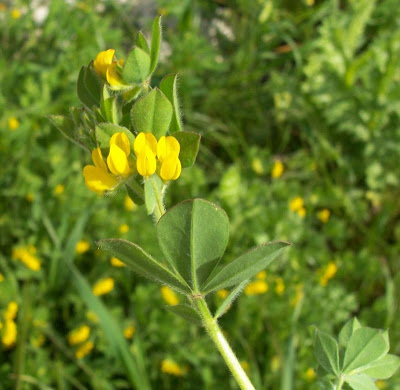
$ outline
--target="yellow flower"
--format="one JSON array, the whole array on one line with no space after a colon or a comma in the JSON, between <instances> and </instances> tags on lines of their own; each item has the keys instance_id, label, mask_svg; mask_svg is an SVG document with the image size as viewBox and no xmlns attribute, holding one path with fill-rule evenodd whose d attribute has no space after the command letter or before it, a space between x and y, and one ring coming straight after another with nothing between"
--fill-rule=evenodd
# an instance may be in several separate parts
<instances>
[{"instance_id":1,"label":"yellow flower","mask_svg":"<svg viewBox=\"0 0 400 390\"><path fill-rule=\"evenodd\" d=\"M129 226L127 224L123 224L121 225L120 225L119 229L120 233L124 234L128 232L129 230Z\"/></svg>"},{"instance_id":2,"label":"yellow flower","mask_svg":"<svg viewBox=\"0 0 400 390\"><path fill-rule=\"evenodd\" d=\"M160 176L164 181L175 180L179 178L182 169L180 159L179 161L180 146L179 142L172 136L167 136L169 137L162 136L157 144L157 157L161 163Z\"/></svg>"},{"instance_id":3,"label":"yellow flower","mask_svg":"<svg viewBox=\"0 0 400 390\"><path fill-rule=\"evenodd\" d=\"M61 195L64 191L65 187L63 186L65 185L59 184L55 187L54 191L55 195Z\"/></svg>"},{"instance_id":4,"label":"yellow flower","mask_svg":"<svg viewBox=\"0 0 400 390\"><path fill-rule=\"evenodd\" d=\"M132 339L133 336L135 332L135 327L132 325L129 326L124 329L124 337L127 339Z\"/></svg>"},{"instance_id":5,"label":"yellow flower","mask_svg":"<svg viewBox=\"0 0 400 390\"><path fill-rule=\"evenodd\" d=\"M5 322L3 334L2 338L2 342L5 347L8 348L12 347L16 342L17 338L18 330L17 332L17 327L16 323L12 320L6 320Z\"/></svg>"},{"instance_id":6,"label":"yellow flower","mask_svg":"<svg viewBox=\"0 0 400 390\"><path fill-rule=\"evenodd\" d=\"M246 295L250 296L254 295L258 295L266 293L268 290L268 284L264 281L260 280L256 280L256 281L250 283L245 287L244 291Z\"/></svg>"},{"instance_id":7,"label":"yellow flower","mask_svg":"<svg viewBox=\"0 0 400 390\"><path fill-rule=\"evenodd\" d=\"M220 298L225 299L228 295L229 291L225 289L220 289L222 290L218 290L217 293L217 294Z\"/></svg>"},{"instance_id":8,"label":"yellow flower","mask_svg":"<svg viewBox=\"0 0 400 390\"><path fill-rule=\"evenodd\" d=\"M311 382L312 381L316 378L316 374L313 368L308 368L305 374L306 379Z\"/></svg>"},{"instance_id":9,"label":"yellow flower","mask_svg":"<svg viewBox=\"0 0 400 390\"><path fill-rule=\"evenodd\" d=\"M306 215L306 209L304 207L300 208L298 211L297 209L297 214L302 218L304 218Z\"/></svg>"},{"instance_id":10,"label":"yellow flower","mask_svg":"<svg viewBox=\"0 0 400 390\"><path fill-rule=\"evenodd\" d=\"M4 277L2 273L0 273L0 284L4 279Z\"/></svg>"},{"instance_id":11,"label":"yellow flower","mask_svg":"<svg viewBox=\"0 0 400 390\"><path fill-rule=\"evenodd\" d=\"M261 161L260 158L256 157L254 157L251 165L254 172L259 175L262 175L264 172L263 166Z\"/></svg>"},{"instance_id":12,"label":"yellow flower","mask_svg":"<svg viewBox=\"0 0 400 390\"><path fill-rule=\"evenodd\" d=\"M36 271L40 270L41 266L40 260L35 256L36 250L35 246L29 245L31 246L25 247L14 248L12 254L12 258L20 261L24 264L30 269L34 271Z\"/></svg>"},{"instance_id":13,"label":"yellow flower","mask_svg":"<svg viewBox=\"0 0 400 390\"><path fill-rule=\"evenodd\" d=\"M274 163L271 175L273 179L274 178L278 178L283 174L284 170L284 166L281 160L276 160Z\"/></svg>"},{"instance_id":14,"label":"yellow flower","mask_svg":"<svg viewBox=\"0 0 400 390\"><path fill-rule=\"evenodd\" d=\"M281 363L281 362L278 356L273 356L271 360L271 368L272 372L276 372L280 369Z\"/></svg>"},{"instance_id":15,"label":"yellow flower","mask_svg":"<svg viewBox=\"0 0 400 390\"><path fill-rule=\"evenodd\" d=\"M255 277L256 279L261 280L266 280L267 274L265 270L258 272Z\"/></svg>"},{"instance_id":16,"label":"yellow flower","mask_svg":"<svg viewBox=\"0 0 400 390\"><path fill-rule=\"evenodd\" d=\"M130 169L128 158L130 154L130 143L128 138L126 134L122 132L116 133L110 138L110 149L109 154L107 160L107 164L110 170L114 175L126 177L132 173L131 167ZM100 152L101 153L100 149L98 148Z\"/></svg>"},{"instance_id":17,"label":"yellow flower","mask_svg":"<svg viewBox=\"0 0 400 390\"><path fill-rule=\"evenodd\" d=\"M387 383L383 380L379 380L375 382L376 387L381 390L382 389L386 389L387 387Z\"/></svg>"},{"instance_id":18,"label":"yellow flower","mask_svg":"<svg viewBox=\"0 0 400 390\"><path fill-rule=\"evenodd\" d=\"M118 180L110 173L108 172L107 167L102 156L101 149L97 148L92 151L92 159L95 165L88 165L84 167L83 172L85 183L89 190L102 194L104 192L112 189L118 184ZM114 156L115 160L117 158Z\"/></svg>"},{"instance_id":19,"label":"yellow flower","mask_svg":"<svg viewBox=\"0 0 400 390\"><path fill-rule=\"evenodd\" d=\"M124 203L125 209L128 211L133 211L137 209L137 206L129 196L127 195L125 198Z\"/></svg>"},{"instance_id":20,"label":"yellow flower","mask_svg":"<svg viewBox=\"0 0 400 390\"><path fill-rule=\"evenodd\" d=\"M283 279L280 277L278 277L276 281L276 285L275 290L276 293L281 296L284 293L285 289L285 285Z\"/></svg>"},{"instance_id":21,"label":"yellow flower","mask_svg":"<svg viewBox=\"0 0 400 390\"><path fill-rule=\"evenodd\" d=\"M84 342L89 338L90 334L90 330L89 326L85 325L83 325L76 329L75 329L69 333L68 340L69 344L72 346L83 343Z\"/></svg>"},{"instance_id":22,"label":"yellow flower","mask_svg":"<svg viewBox=\"0 0 400 390\"><path fill-rule=\"evenodd\" d=\"M112 291L114 287L114 279L109 277L109 278L100 279L94 286L93 289L93 294L97 296L99 296L104 295Z\"/></svg>"},{"instance_id":23,"label":"yellow flower","mask_svg":"<svg viewBox=\"0 0 400 390\"><path fill-rule=\"evenodd\" d=\"M86 252L90 249L90 245L88 241L84 240L81 240L77 242L75 249L76 253L81 254L85 253Z\"/></svg>"},{"instance_id":24,"label":"yellow flower","mask_svg":"<svg viewBox=\"0 0 400 390\"><path fill-rule=\"evenodd\" d=\"M117 258L115 257L111 257L110 262L112 266L117 267L125 267L126 265L126 264Z\"/></svg>"},{"instance_id":25,"label":"yellow flower","mask_svg":"<svg viewBox=\"0 0 400 390\"><path fill-rule=\"evenodd\" d=\"M97 73L104 79L106 79L107 70L112 63L114 58L115 50L111 49L108 49L108 50L100 52L96 57L96 58L93 63L94 68Z\"/></svg>"},{"instance_id":26,"label":"yellow flower","mask_svg":"<svg viewBox=\"0 0 400 390\"><path fill-rule=\"evenodd\" d=\"M164 373L171 374L169 375L181 376L184 374L184 370L176 363L170 359L164 359L162 362L161 367L161 371Z\"/></svg>"},{"instance_id":27,"label":"yellow flower","mask_svg":"<svg viewBox=\"0 0 400 390\"><path fill-rule=\"evenodd\" d=\"M290 210L295 212L303 208L304 208L304 201L302 197L295 197L290 201L289 206Z\"/></svg>"},{"instance_id":28,"label":"yellow flower","mask_svg":"<svg viewBox=\"0 0 400 390\"><path fill-rule=\"evenodd\" d=\"M13 9L11 12L11 17L14 19L19 19L21 16L21 11L18 9Z\"/></svg>"},{"instance_id":29,"label":"yellow flower","mask_svg":"<svg viewBox=\"0 0 400 390\"><path fill-rule=\"evenodd\" d=\"M8 120L8 126L11 131L12 131L16 130L19 126L20 124L17 118L13 117L10 117Z\"/></svg>"},{"instance_id":30,"label":"yellow flower","mask_svg":"<svg viewBox=\"0 0 400 390\"><path fill-rule=\"evenodd\" d=\"M174 291L170 288L166 286L162 286L161 289L161 291L162 297L167 304L171 306L174 306L178 304L179 302L179 300L177 296Z\"/></svg>"},{"instance_id":31,"label":"yellow flower","mask_svg":"<svg viewBox=\"0 0 400 390\"><path fill-rule=\"evenodd\" d=\"M124 61L121 59L117 61L113 61L108 67L106 73L106 78L110 86L115 87L123 86L124 84L121 74Z\"/></svg>"},{"instance_id":32,"label":"yellow flower","mask_svg":"<svg viewBox=\"0 0 400 390\"><path fill-rule=\"evenodd\" d=\"M89 340L83 344L75 351L75 355L77 359L81 359L90 353L94 347L94 343L93 342Z\"/></svg>"},{"instance_id":33,"label":"yellow flower","mask_svg":"<svg viewBox=\"0 0 400 390\"><path fill-rule=\"evenodd\" d=\"M137 170L139 174L145 177L151 176L155 172L156 168L157 141L153 134L148 132L146 133L141 132L136 138L134 142L134 152L137 158Z\"/></svg>"},{"instance_id":34,"label":"yellow flower","mask_svg":"<svg viewBox=\"0 0 400 390\"><path fill-rule=\"evenodd\" d=\"M317 213L317 216L320 221L324 223L327 223L329 221L330 215L331 213L329 209L324 209Z\"/></svg>"},{"instance_id":35,"label":"yellow flower","mask_svg":"<svg viewBox=\"0 0 400 390\"><path fill-rule=\"evenodd\" d=\"M320 284L325 287L328 283L335 275L337 272L338 268L336 263L332 261L325 267L323 274L320 278Z\"/></svg>"},{"instance_id":36,"label":"yellow flower","mask_svg":"<svg viewBox=\"0 0 400 390\"><path fill-rule=\"evenodd\" d=\"M7 320L14 320L16 317L18 310L18 305L15 301L11 301L8 305L6 310L3 315L4 319Z\"/></svg>"}]
</instances>

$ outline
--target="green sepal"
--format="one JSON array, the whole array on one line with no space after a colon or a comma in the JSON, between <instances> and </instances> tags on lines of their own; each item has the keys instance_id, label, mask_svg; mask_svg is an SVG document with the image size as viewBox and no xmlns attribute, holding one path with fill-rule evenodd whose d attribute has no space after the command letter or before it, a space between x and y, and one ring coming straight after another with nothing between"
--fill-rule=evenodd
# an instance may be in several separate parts
<instances>
[{"instance_id":1,"label":"green sepal","mask_svg":"<svg viewBox=\"0 0 400 390\"><path fill-rule=\"evenodd\" d=\"M197 311L190 306L183 304L179 305L169 306L165 306L166 309L181 317L187 321L196 325L202 325L202 321Z\"/></svg>"},{"instance_id":2,"label":"green sepal","mask_svg":"<svg viewBox=\"0 0 400 390\"><path fill-rule=\"evenodd\" d=\"M161 218L157 225L157 235L160 247L169 263L174 267L187 283L195 289L199 287L209 276L217 265L225 250L227 244L229 233L229 221L225 211L213 204L203 199L193 199L182 202L168 210Z\"/></svg>"},{"instance_id":3,"label":"green sepal","mask_svg":"<svg viewBox=\"0 0 400 390\"><path fill-rule=\"evenodd\" d=\"M315 339L314 350L316 358L319 364L328 372L338 376L340 371L339 360L339 349L338 344L334 338L324 332L316 330Z\"/></svg>"},{"instance_id":4,"label":"green sepal","mask_svg":"<svg viewBox=\"0 0 400 390\"><path fill-rule=\"evenodd\" d=\"M192 293L189 286L172 272L137 245L126 240L118 239L106 239L100 241L98 244L100 249L104 250L116 257L123 262L133 271L141 275L157 282L163 285L167 285L184 294Z\"/></svg>"},{"instance_id":5,"label":"green sepal","mask_svg":"<svg viewBox=\"0 0 400 390\"><path fill-rule=\"evenodd\" d=\"M177 139L180 144L180 149L179 158L182 164L182 168L186 168L190 167L195 163L196 159L199 149L201 136L194 132L181 131L173 134L173 136Z\"/></svg>"},{"instance_id":6,"label":"green sepal","mask_svg":"<svg viewBox=\"0 0 400 390\"><path fill-rule=\"evenodd\" d=\"M100 111L102 116L105 120L114 124L118 124L121 120L122 118L122 114L121 107L119 103L118 98L117 96L113 96L100 101Z\"/></svg>"},{"instance_id":7,"label":"green sepal","mask_svg":"<svg viewBox=\"0 0 400 390\"><path fill-rule=\"evenodd\" d=\"M161 43L161 16L155 18L153 22L152 33L151 46L150 53L151 61L150 70L150 74L152 74L157 66L159 55Z\"/></svg>"},{"instance_id":8,"label":"green sepal","mask_svg":"<svg viewBox=\"0 0 400 390\"><path fill-rule=\"evenodd\" d=\"M139 47L134 47L130 52L124 65L122 73L122 77L125 83L131 85L137 85L142 83L146 80L149 75L150 71L150 56L144 50Z\"/></svg>"},{"instance_id":9,"label":"green sepal","mask_svg":"<svg viewBox=\"0 0 400 390\"><path fill-rule=\"evenodd\" d=\"M145 178L144 187L144 193L146 208L148 215L152 214L157 204L157 196L154 190L154 186L158 187L157 188L157 193L160 194L162 190L163 184L162 180L158 177L159 176L155 174L150 177L146 179Z\"/></svg>"},{"instance_id":10,"label":"green sepal","mask_svg":"<svg viewBox=\"0 0 400 390\"><path fill-rule=\"evenodd\" d=\"M170 74L163 78L160 84L160 89L165 95L171 103L173 107L173 114L171 122L169 129L169 133L172 134L182 130L182 125L180 109L177 90L177 82L178 76L175 74Z\"/></svg>"},{"instance_id":11,"label":"green sepal","mask_svg":"<svg viewBox=\"0 0 400 390\"><path fill-rule=\"evenodd\" d=\"M122 132L126 134L129 140L132 148L135 137L130 130L124 127L115 124L109 123L98 123L95 128L98 145L101 149L105 149L109 148L110 139L115 133Z\"/></svg>"},{"instance_id":12,"label":"green sepal","mask_svg":"<svg viewBox=\"0 0 400 390\"><path fill-rule=\"evenodd\" d=\"M150 55L150 48L146 38L142 32L140 31L139 30L136 40L136 45L139 47L149 55Z\"/></svg>"},{"instance_id":13,"label":"green sepal","mask_svg":"<svg viewBox=\"0 0 400 390\"><path fill-rule=\"evenodd\" d=\"M131 118L133 126L136 132L150 132L154 134L157 139L158 139L166 133L169 127L171 121L173 109L171 104L162 92L158 88L154 88L150 93L136 101L131 110Z\"/></svg>"},{"instance_id":14,"label":"green sepal","mask_svg":"<svg viewBox=\"0 0 400 390\"><path fill-rule=\"evenodd\" d=\"M257 273L266 268L271 262L277 258L286 247L290 245L290 243L284 242L273 242L258 246L250 250L226 265L209 279L204 284L201 288L201 292L206 294L219 289L228 287L239 284L243 281L252 277Z\"/></svg>"}]
</instances>

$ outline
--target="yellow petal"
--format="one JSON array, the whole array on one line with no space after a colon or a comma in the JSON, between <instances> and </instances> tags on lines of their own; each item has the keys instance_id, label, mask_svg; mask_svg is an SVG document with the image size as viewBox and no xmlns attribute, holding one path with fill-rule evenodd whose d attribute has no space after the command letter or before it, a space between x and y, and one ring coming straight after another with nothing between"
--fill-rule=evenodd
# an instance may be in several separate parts
<instances>
[{"instance_id":1,"label":"yellow petal","mask_svg":"<svg viewBox=\"0 0 400 390\"><path fill-rule=\"evenodd\" d=\"M143 151L138 155L137 160L137 170L139 174L145 177L150 176L155 172L156 168L156 161L155 154L151 151L149 147L145 147Z\"/></svg>"},{"instance_id":2,"label":"yellow petal","mask_svg":"<svg viewBox=\"0 0 400 390\"><path fill-rule=\"evenodd\" d=\"M92 159L95 166L104 170L107 171L107 167L103 158L102 153L100 148L98 147L92 151Z\"/></svg>"},{"instance_id":3,"label":"yellow petal","mask_svg":"<svg viewBox=\"0 0 400 390\"><path fill-rule=\"evenodd\" d=\"M130 152L130 142L126 134L122 132L121 132L113 134L110 140L110 147L111 145L115 145L117 146L125 152L126 156L129 156Z\"/></svg>"},{"instance_id":4,"label":"yellow petal","mask_svg":"<svg viewBox=\"0 0 400 390\"><path fill-rule=\"evenodd\" d=\"M180 145L177 139L172 136L167 136L169 137L162 136L158 142L157 145L157 156L161 163L170 153L175 153L179 156L180 149Z\"/></svg>"},{"instance_id":5,"label":"yellow petal","mask_svg":"<svg viewBox=\"0 0 400 390\"><path fill-rule=\"evenodd\" d=\"M170 153L164 160L162 163L160 171L160 176L164 181L175 180L180 176L181 170L181 164L179 160L178 155L175 153Z\"/></svg>"},{"instance_id":6,"label":"yellow petal","mask_svg":"<svg viewBox=\"0 0 400 390\"><path fill-rule=\"evenodd\" d=\"M107 164L111 172L116 175L128 176L132 172L129 165L127 156L121 148L114 144L110 145L110 151L107 160Z\"/></svg>"},{"instance_id":7,"label":"yellow petal","mask_svg":"<svg viewBox=\"0 0 400 390\"><path fill-rule=\"evenodd\" d=\"M114 176L103 169L90 165L84 167L83 173L86 185L88 189L101 194L105 191L111 189L118 184L118 180Z\"/></svg>"},{"instance_id":8,"label":"yellow petal","mask_svg":"<svg viewBox=\"0 0 400 390\"><path fill-rule=\"evenodd\" d=\"M111 49L106 50L108 51L103 51L99 53L94 61L93 65L95 70L101 77L106 78L106 75L108 67L112 64L114 55L115 54L115 50Z\"/></svg>"},{"instance_id":9,"label":"yellow petal","mask_svg":"<svg viewBox=\"0 0 400 390\"><path fill-rule=\"evenodd\" d=\"M148 133L141 132L136 138L134 142L134 151L137 157L144 151L147 146L153 154L156 155L157 153L157 141L155 137L152 133L146 132Z\"/></svg>"},{"instance_id":10,"label":"yellow petal","mask_svg":"<svg viewBox=\"0 0 400 390\"><path fill-rule=\"evenodd\" d=\"M107 68L106 73L106 78L108 83L112 86L117 86L124 85L124 83L119 70L119 66L117 62L115 61Z\"/></svg>"}]
</instances>

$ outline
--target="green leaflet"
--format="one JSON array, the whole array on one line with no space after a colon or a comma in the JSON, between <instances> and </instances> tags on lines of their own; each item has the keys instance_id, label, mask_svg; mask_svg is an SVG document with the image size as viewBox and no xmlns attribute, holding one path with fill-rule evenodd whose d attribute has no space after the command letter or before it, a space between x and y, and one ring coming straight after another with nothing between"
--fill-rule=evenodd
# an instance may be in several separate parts
<instances>
[{"instance_id":1,"label":"green leaflet","mask_svg":"<svg viewBox=\"0 0 400 390\"><path fill-rule=\"evenodd\" d=\"M183 304L181 305L169 306L165 306L166 309L174 313L183 318L189 322L198 325L202 325L202 322L201 318L195 309L194 309L190 306Z\"/></svg>"},{"instance_id":2,"label":"green leaflet","mask_svg":"<svg viewBox=\"0 0 400 390\"><path fill-rule=\"evenodd\" d=\"M208 293L215 290L232 286L252 277L258 272L262 270L270 264L282 251L286 247L291 244L284 242L273 242L256 247L250 250L226 265L200 288L203 293Z\"/></svg>"},{"instance_id":3,"label":"green leaflet","mask_svg":"<svg viewBox=\"0 0 400 390\"><path fill-rule=\"evenodd\" d=\"M108 252L122 261L130 267L134 272L153 280L161 284L168 285L180 292L186 294L191 292L189 287L182 279L182 281L169 270L141 248L135 244L125 240L119 239L106 239L99 242L99 248Z\"/></svg>"},{"instance_id":4,"label":"green leaflet","mask_svg":"<svg viewBox=\"0 0 400 390\"><path fill-rule=\"evenodd\" d=\"M150 55L151 61L150 70L150 74L153 73L157 65L158 61L161 42L161 16L159 16L154 19L152 31L151 48Z\"/></svg>"},{"instance_id":5,"label":"green leaflet","mask_svg":"<svg viewBox=\"0 0 400 390\"><path fill-rule=\"evenodd\" d=\"M217 206L209 202L202 199L194 199L180 203L169 210L159 221L157 225L157 234L159 243L162 250L167 259L173 267L177 270L184 280L196 290L209 276L214 269L225 250L227 244L229 233L229 221L225 212Z\"/></svg>"},{"instance_id":6,"label":"green leaflet","mask_svg":"<svg viewBox=\"0 0 400 390\"><path fill-rule=\"evenodd\" d=\"M338 375L340 371L339 366L339 350L338 345L335 339L329 335L323 332L317 330L316 335L315 345L314 347L315 355L319 364L328 372L333 374Z\"/></svg>"},{"instance_id":7,"label":"green leaflet","mask_svg":"<svg viewBox=\"0 0 400 390\"><path fill-rule=\"evenodd\" d=\"M200 144L200 135L193 132L180 131L173 134L174 137L179 141L181 149L180 151L179 158L181 162L183 168L187 168L192 166L195 162L198 152Z\"/></svg>"},{"instance_id":8,"label":"green leaflet","mask_svg":"<svg viewBox=\"0 0 400 390\"><path fill-rule=\"evenodd\" d=\"M134 47L129 53L125 64L123 68L122 77L126 84L140 84L144 82L150 74L150 57L142 48L138 47Z\"/></svg>"},{"instance_id":9,"label":"green leaflet","mask_svg":"<svg viewBox=\"0 0 400 390\"><path fill-rule=\"evenodd\" d=\"M158 88L154 88L151 92L135 102L131 111L131 120L136 132L152 132L155 136L158 139L167 132L171 121L173 109L171 104L162 92Z\"/></svg>"},{"instance_id":10,"label":"green leaflet","mask_svg":"<svg viewBox=\"0 0 400 390\"><path fill-rule=\"evenodd\" d=\"M170 74L163 79L160 84L160 89L165 95L171 103L173 107L173 114L169 130L170 135L171 134L182 130L182 125L181 116L178 97L177 88L177 82L178 76L175 74Z\"/></svg>"}]
</instances>

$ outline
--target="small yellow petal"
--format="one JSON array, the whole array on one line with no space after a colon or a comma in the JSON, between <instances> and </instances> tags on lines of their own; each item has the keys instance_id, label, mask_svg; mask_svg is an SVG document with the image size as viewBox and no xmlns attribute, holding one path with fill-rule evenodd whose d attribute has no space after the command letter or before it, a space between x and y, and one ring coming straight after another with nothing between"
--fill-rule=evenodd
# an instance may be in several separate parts
<instances>
[{"instance_id":1,"label":"small yellow petal","mask_svg":"<svg viewBox=\"0 0 400 390\"><path fill-rule=\"evenodd\" d=\"M121 148L114 144L110 145L110 151L107 160L107 164L111 172L116 175L128 176L131 172L127 156Z\"/></svg>"},{"instance_id":2,"label":"small yellow petal","mask_svg":"<svg viewBox=\"0 0 400 390\"><path fill-rule=\"evenodd\" d=\"M156 159L154 153L147 147L145 147L144 151L143 151L138 155L137 160L137 170L139 174L145 177L151 176L155 171L156 169Z\"/></svg>"},{"instance_id":3,"label":"small yellow petal","mask_svg":"<svg viewBox=\"0 0 400 390\"><path fill-rule=\"evenodd\" d=\"M171 306L175 306L175 305L179 304L179 299L175 293L172 289L166 286L162 286L161 289L161 291L162 297L167 304Z\"/></svg>"},{"instance_id":4,"label":"small yellow petal","mask_svg":"<svg viewBox=\"0 0 400 390\"><path fill-rule=\"evenodd\" d=\"M106 50L108 51L103 51L99 53L94 61L93 65L95 70L101 77L106 78L106 75L108 67L112 64L114 55L115 54L115 50L111 49Z\"/></svg>"},{"instance_id":5,"label":"small yellow petal","mask_svg":"<svg viewBox=\"0 0 400 390\"><path fill-rule=\"evenodd\" d=\"M110 262L112 266L117 267L125 267L126 265L126 264L122 262L122 261L115 257L111 257Z\"/></svg>"},{"instance_id":6,"label":"small yellow petal","mask_svg":"<svg viewBox=\"0 0 400 390\"><path fill-rule=\"evenodd\" d=\"M102 154L101 149L98 147L92 151L92 160L95 166L104 170L107 171L107 167L103 157Z\"/></svg>"},{"instance_id":7,"label":"small yellow petal","mask_svg":"<svg viewBox=\"0 0 400 390\"><path fill-rule=\"evenodd\" d=\"M112 278L104 278L106 279L101 279L94 285L93 290L92 289L94 295L99 296L104 295L110 292L114 289L114 279Z\"/></svg>"},{"instance_id":8,"label":"small yellow petal","mask_svg":"<svg viewBox=\"0 0 400 390\"><path fill-rule=\"evenodd\" d=\"M90 165L84 167L83 173L85 181L85 183L89 190L102 194L105 191L110 190L118 184L118 180L114 176L103 169Z\"/></svg>"},{"instance_id":9,"label":"small yellow petal","mask_svg":"<svg viewBox=\"0 0 400 390\"><path fill-rule=\"evenodd\" d=\"M126 134L122 132L120 132L113 134L113 135L110 139L110 147L111 145L115 145L117 146L125 152L126 156L129 156L130 152L130 143L128 138Z\"/></svg>"},{"instance_id":10,"label":"small yellow petal","mask_svg":"<svg viewBox=\"0 0 400 390\"><path fill-rule=\"evenodd\" d=\"M119 64L115 61L110 65L109 65L106 71L106 78L108 83L112 86L119 86L124 84L124 83L119 70Z\"/></svg>"},{"instance_id":11,"label":"small yellow petal","mask_svg":"<svg viewBox=\"0 0 400 390\"><path fill-rule=\"evenodd\" d=\"M180 145L177 139L172 136L167 136L169 137L162 136L158 142L157 145L157 153L158 159L159 159L161 163L168 155L172 153L176 153L179 157L180 148Z\"/></svg>"},{"instance_id":12,"label":"small yellow petal","mask_svg":"<svg viewBox=\"0 0 400 390\"><path fill-rule=\"evenodd\" d=\"M156 155L157 153L157 141L155 137L152 133L146 132L148 133L141 132L136 138L134 142L134 153L135 153L137 157L144 151L147 146L153 154Z\"/></svg>"}]
</instances>

